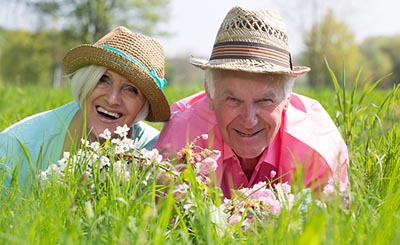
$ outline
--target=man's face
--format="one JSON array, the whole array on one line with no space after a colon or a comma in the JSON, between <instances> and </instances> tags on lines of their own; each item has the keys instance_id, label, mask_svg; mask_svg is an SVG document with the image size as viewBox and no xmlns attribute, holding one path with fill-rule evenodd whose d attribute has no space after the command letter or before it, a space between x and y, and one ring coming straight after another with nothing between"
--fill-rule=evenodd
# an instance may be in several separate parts
<instances>
[{"instance_id":1,"label":"man's face","mask_svg":"<svg viewBox=\"0 0 400 245\"><path fill-rule=\"evenodd\" d=\"M232 71L223 71L215 83L215 95L213 99L209 97L211 109L215 111L218 126L224 142L230 146L239 158L246 159L251 159L258 158L273 140L277 133L281 124L282 113L288 102L284 95L282 86L273 81L267 81L269 76L262 74Z\"/></svg>"}]
</instances>

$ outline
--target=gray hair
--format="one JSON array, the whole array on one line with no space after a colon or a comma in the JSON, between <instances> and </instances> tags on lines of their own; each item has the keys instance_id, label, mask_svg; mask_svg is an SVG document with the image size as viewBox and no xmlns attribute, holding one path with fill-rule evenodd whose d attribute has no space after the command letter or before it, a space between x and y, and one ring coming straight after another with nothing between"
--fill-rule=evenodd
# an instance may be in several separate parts
<instances>
[{"instance_id":1,"label":"gray hair","mask_svg":"<svg viewBox=\"0 0 400 245\"><path fill-rule=\"evenodd\" d=\"M98 82L108 69L108 68L103 66L89 65L90 66L85 66L68 75L70 78L70 82L72 95L77 103L78 103L81 109L85 108L84 107L85 100L88 94L94 89ZM137 115L133 124L140 121L144 120L148 116L150 108L149 102L145 96L145 103Z\"/></svg>"},{"instance_id":2,"label":"gray hair","mask_svg":"<svg viewBox=\"0 0 400 245\"><path fill-rule=\"evenodd\" d=\"M294 85L294 77L289 75L283 74L267 74L269 73L265 74L265 81L273 84L280 87L283 91L285 98L289 97L291 92ZM207 86L209 95L210 95L211 99L213 99L215 95L215 83L220 79L222 75L224 70L220 69L206 68L205 71L205 78L204 78L206 86Z\"/></svg>"}]
</instances>

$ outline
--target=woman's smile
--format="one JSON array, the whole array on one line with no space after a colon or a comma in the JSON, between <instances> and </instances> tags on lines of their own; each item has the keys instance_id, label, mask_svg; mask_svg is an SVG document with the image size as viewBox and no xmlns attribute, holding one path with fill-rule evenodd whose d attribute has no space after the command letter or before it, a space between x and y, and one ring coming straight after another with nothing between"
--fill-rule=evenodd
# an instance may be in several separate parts
<instances>
[{"instance_id":1,"label":"woman's smile","mask_svg":"<svg viewBox=\"0 0 400 245\"><path fill-rule=\"evenodd\" d=\"M96 109L99 114L104 117L108 119L115 120L119 119L122 115L121 113L120 113L109 111L104 108L100 106L97 106Z\"/></svg>"}]
</instances>

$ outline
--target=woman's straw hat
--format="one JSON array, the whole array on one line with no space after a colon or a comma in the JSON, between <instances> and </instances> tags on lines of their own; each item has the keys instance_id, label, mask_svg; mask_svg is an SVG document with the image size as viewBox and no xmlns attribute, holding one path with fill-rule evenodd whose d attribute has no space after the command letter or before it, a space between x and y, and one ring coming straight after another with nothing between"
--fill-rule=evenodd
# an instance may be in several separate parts
<instances>
[{"instance_id":1,"label":"woman's straw hat","mask_svg":"<svg viewBox=\"0 0 400 245\"><path fill-rule=\"evenodd\" d=\"M257 10L253 11L244 9L240 7L233 7L228 13L222 23L217 34L211 55L209 60L190 57L189 62L194 65L203 69L208 68L212 68L244 71L258 73L273 73L286 74L294 76L298 76L310 71L310 67L298 66L293 66L291 56L288 45L288 37L281 16L273 12L266 10Z\"/></svg>"},{"instance_id":2,"label":"woman's straw hat","mask_svg":"<svg viewBox=\"0 0 400 245\"><path fill-rule=\"evenodd\" d=\"M120 74L130 80L145 96L149 102L150 106L150 110L146 120L151 121L167 121L170 116L170 110L168 102L162 90L166 82L164 75L164 59L165 59L163 47L154 39L144 35L133 33L125 27L117 27L94 44L86 44L80 45L68 51L63 60L64 66L64 70L66 74L70 74L83 67L89 65L97 65L106 67Z\"/></svg>"}]
</instances>

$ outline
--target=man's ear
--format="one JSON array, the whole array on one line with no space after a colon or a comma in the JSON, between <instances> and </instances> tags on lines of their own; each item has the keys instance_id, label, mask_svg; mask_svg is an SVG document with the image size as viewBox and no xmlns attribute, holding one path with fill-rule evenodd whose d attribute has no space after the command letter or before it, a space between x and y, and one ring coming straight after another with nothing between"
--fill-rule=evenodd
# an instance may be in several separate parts
<instances>
[{"instance_id":1,"label":"man's ear","mask_svg":"<svg viewBox=\"0 0 400 245\"><path fill-rule=\"evenodd\" d=\"M290 101L290 95L285 99L285 103L284 108L283 110L286 111L288 109Z\"/></svg>"},{"instance_id":2,"label":"man's ear","mask_svg":"<svg viewBox=\"0 0 400 245\"><path fill-rule=\"evenodd\" d=\"M209 91L208 86L205 80L204 81L204 85L205 91L208 101L209 109L214 110L213 104L213 100L210 95Z\"/></svg>"}]
</instances>

